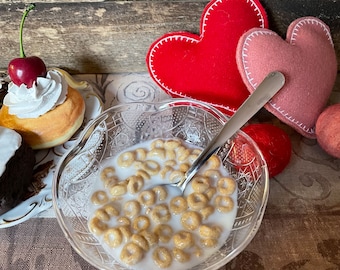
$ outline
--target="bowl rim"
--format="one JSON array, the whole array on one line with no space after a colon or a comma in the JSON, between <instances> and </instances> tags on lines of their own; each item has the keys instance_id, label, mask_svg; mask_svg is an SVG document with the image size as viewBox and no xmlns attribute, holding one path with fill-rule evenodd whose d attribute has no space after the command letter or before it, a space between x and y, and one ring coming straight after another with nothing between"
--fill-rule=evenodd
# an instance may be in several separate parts
<instances>
[{"instance_id":1,"label":"bowl rim","mask_svg":"<svg viewBox=\"0 0 340 270\"><path fill-rule=\"evenodd\" d=\"M230 117L226 115L211 105L204 102L188 98L171 98L155 102L139 101L135 101L117 104L105 110L98 116L86 125L75 142L74 146L69 149L61 158L56 166L52 184L52 203L55 215L58 223L63 232L65 237L74 250L84 259L90 264L100 269L113 269L111 268L103 268L103 265L97 264L97 261L93 261L91 257L86 253L82 252L80 245L74 241L71 232L67 230L63 220L63 215L59 209L57 199L58 199L59 173L62 168L62 165L72 151L77 148L78 144L82 142L83 138L90 134L94 125L98 125L102 122L106 120L108 112L126 107L128 105L146 105L155 106L162 109L178 105L193 106L202 108L208 111L224 125ZM256 142L247 134L240 129L236 134L240 134L249 141L250 141L263 163L262 168L264 176L263 178L264 184L264 195L261 199L261 203L257 214L252 226L252 228L239 246L228 254L228 261L221 260L205 268L205 270L216 269L227 264L244 250L254 238L259 229L263 219L269 196L269 174L268 167L263 154ZM121 266L123 270L125 266Z\"/></svg>"}]
</instances>

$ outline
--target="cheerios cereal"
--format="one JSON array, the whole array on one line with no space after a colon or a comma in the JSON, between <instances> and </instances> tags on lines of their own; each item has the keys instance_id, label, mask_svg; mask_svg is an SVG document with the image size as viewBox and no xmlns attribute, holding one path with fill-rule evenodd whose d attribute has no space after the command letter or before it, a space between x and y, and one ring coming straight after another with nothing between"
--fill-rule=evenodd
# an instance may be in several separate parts
<instances>
[{"instance_id":1,"label":"cheerios cereal","mask_svg":"<svg viewBox=\"0 0 340 270\"><path fill-rule=\"evenodd\" d=\"M99 179L96 184L89 200L91 213L88 224L90 230L108 252L122 265L134 269L158 269L177 270L191 268L202 262L222 246L230 233L236 215L237 201L237 186L235 181L222 166L222 162L217 155L213 155L197 174L182 194L179 189L162 184L182 181L185 177L185 173L198 156L202 150L177 139L155 139L131 147L113 157L102 162L95 177Z\"/></svg>"}]
</instances>

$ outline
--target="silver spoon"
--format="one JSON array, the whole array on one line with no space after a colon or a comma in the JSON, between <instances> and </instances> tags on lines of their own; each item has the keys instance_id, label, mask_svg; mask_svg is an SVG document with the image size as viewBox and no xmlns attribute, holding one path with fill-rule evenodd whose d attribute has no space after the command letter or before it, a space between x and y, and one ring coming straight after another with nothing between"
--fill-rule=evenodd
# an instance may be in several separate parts
<instances>
[{"instance_id":1,"label":"silver spoon","mask_svg":"<svg viewBox=\"0 0 340 270\"><path fill-rule=\"evenodd\" d=\"M285 76L280 72L276 71L268 74L265 78L259 85L254 92L250 95L233 115L225 124L221 130L211 141L205 148L187 171L183 180L176 183L168 183L164 185L170 185L179 188L183 193L187 185L205 162L231 137L275 95L283 86L285 82Z\"/></svg>"}]
</instances>

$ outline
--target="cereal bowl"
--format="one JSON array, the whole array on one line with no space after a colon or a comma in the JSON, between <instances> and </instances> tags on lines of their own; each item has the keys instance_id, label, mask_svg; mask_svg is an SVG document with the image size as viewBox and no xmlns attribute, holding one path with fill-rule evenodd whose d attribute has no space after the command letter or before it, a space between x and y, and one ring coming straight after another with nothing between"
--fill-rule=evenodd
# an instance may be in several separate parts
<instances>
[{"instance_id":1,"label":"cereal bowl","mask_svg":"<svg viewBox=\"0 0 340 270\"><path fill-rule=\"evenodd\" d=\"M107 110L87 125L78 140L75 146L66 153L57 166L53 184L53 204L57 219L66 237L74 249L88 262L99 269L136 269L133 265L121 263L104 244L90 225L93 215L93 210L89 205L104 167L105 161L132 147L153 140L179 140L184 143L201 149L205 147L209 142L221 129L228 118L217 110L204 103L187 99L172 99L156 103L134 102L115 106ZM230 261L244 249L254 237L261 223L267 202L269 190L269 181L267 165L259 149L252 139L240 130L220 148L216 154L221 162L223 168L236 182L235 201L235 209L230 228L226 237L222 239L222 243L210 254L202 260L198 254L190 269L217 269ZM163 269L156 265L151 269ZM143 258L146 262L149 257Z\"/></svg>"}]
</instances>

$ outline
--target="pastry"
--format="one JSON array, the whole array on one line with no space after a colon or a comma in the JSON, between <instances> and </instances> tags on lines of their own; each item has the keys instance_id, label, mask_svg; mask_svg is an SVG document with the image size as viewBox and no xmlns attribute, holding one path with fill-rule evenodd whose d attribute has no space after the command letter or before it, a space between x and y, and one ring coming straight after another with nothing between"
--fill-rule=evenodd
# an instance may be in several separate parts
<instances>
[{"instance_id":1,"label":"pastry","mask_svg":"<svg viewBox=\"0 0 340 270\"><path fill-rule=\"evenodd\" d=\"M18 133L10 129L0 127L0 215L12 208L20 202L21 202L26 193L28 186L33 182L33 168L35 164L35 158L34 151L29 147Z\"/></svg>"}]
</instances>

